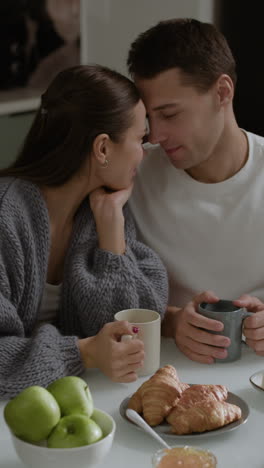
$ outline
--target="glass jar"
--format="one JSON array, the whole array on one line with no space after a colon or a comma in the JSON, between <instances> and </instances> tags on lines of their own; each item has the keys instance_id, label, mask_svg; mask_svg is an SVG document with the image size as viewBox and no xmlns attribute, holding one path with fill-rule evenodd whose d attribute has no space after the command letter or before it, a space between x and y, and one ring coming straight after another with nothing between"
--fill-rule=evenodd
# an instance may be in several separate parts
<instances>
[{"instance_id":1,"label":"glass jar","mask_svg":"<svg viewBox=\"0 0 264 468\"><path fill-rule=\"evenodd\" d=\"M177 447L173 447L169 449L161 449L157 451L154 455L152 459L152 464L153 468L215 468L217 465L217 460L213 453L207 450L189 446L179 446Z\"/></svg>"}]
</instances>

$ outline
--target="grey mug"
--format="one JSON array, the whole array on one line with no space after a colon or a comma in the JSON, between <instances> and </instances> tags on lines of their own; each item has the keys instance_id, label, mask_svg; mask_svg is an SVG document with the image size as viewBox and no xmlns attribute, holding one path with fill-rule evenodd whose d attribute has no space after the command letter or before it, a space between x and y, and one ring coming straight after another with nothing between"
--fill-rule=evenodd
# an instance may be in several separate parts
<instances>
[{"instance_id":1,"label":"grey mug","mask_svg":"<svg viewBox=\"0 0 264 468\"><path fill-rule=\"evenodd\" d=\"M219 300L218 302L214 303L203 302L198 305L198 312L204 316L221 322L225 325L223 331L219 332L210 331L210 333L226 336L230 338L231 342L230 346L227 349L228 354L226 358L222 359L215 359L216 362L229 362L237 360L241 357L242 331L243 320L247 317L253 315L253 313L249 312L245 309L234 305L231 300Z\"/></svg>"}]
</instances>

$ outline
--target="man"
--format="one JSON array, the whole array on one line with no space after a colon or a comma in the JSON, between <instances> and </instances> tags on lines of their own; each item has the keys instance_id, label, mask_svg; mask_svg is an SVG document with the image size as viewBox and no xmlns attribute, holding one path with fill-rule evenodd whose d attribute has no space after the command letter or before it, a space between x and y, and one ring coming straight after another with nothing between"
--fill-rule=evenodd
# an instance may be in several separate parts
<instances>
[{"instance_id":1,"label":"man","mask_svg":"<svg viewBox=\"0 0 264 468\"><path fill-rule=\"evenodd\" d=\"M224 37L214 26L191 19L176 19L161 22L138 37L131 46L128 59L129 70L139 89L147 110L150 130L148 139L151 144L158 145L150 150L150 154L143 162L135 185L131 205L142 239L159 253L167 267L170 280L170 302L163 325L163 334L174 338L178 348L191 359L205 363L213 363L214 359L226 357L231 340L220 335L212 334L205 330L222 331L223 325L219 322L203 317L197 313L197 304L202 301L215 302L220 299L232 299L236 305L243 306L256 313L244 321L244 333L247 342L257 354L264 355L264 302L264 251L263 247L264 217L264 138L247 132L239 128L234 115L232 102L236 80L235 61Z\"/></svg>"}]
</instances>

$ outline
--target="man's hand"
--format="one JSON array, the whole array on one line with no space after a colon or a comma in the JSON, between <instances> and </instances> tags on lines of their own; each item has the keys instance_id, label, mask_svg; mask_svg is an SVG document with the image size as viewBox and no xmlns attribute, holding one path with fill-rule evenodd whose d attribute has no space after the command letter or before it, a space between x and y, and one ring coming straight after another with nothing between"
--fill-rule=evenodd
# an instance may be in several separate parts
<instances>
[{"instance_id":1,"label":"man's hand","mask_svg":"<svg viewBox=\"0 0 264 468\"><path fill-rule=\"evenodd\" d=\"M244 294L237 300L233 301L234 304L240 307L244 307L250 312L255 312L254 316L248 317L244 320L244 325L243 332L246 338L246 343L259 355L264 356L264 303L257 298L256 297Z\"/></svg>"},{"instance_id":2,"label":"man's hand","mask_svg":"<svg viewBox=\"0 0 264 468\"><path fill-rule=\"evenodd\" d=\"M212 334L206 330L222 332L224 325L220 322L203 316L197 312L198 303L205 302L214 303L220 300L212 291L206 291L194 297L184 308L168 307L165 317L162 329L165 336L169 336L168 329L173 330L170 334L174 339L178 347L186 356L195 361L209 364L213 363L215 358L219 359L227 357L227 349L230 344L230 339L221 335Z\"/></svg>"}]
</instances>

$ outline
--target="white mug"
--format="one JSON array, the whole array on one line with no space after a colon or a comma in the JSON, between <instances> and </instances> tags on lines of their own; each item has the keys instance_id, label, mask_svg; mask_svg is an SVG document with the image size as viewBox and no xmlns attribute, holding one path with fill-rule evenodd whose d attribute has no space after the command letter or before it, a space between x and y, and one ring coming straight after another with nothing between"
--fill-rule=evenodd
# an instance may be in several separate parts
<instances>
[{"instance_id":1,"label":"white mug","mask_svg":"<svg viewBox=\"0 0 264 468\"><path fill-rule=\"evenodd\" d=\"M161 325L161 321L159 313L155 311L147 309L126 309L116 313L114 317L116 321L127 321L139 329L138 333L134 336L130 335L122 335L122 341L135 337L143 341L145 355L143 367L139 368L137 372L138 376L142 376L149 375L157 371L160 366L160 345Z\"/></svg>"}]
</instances>

